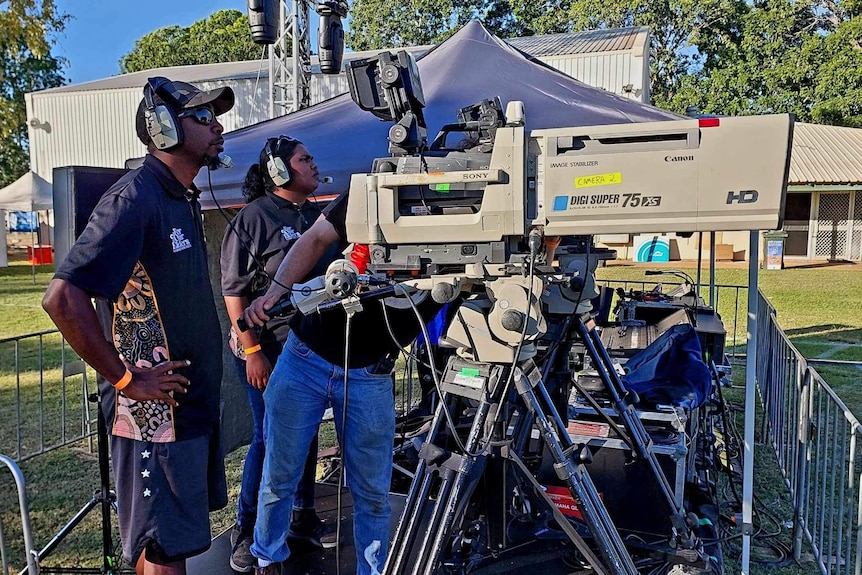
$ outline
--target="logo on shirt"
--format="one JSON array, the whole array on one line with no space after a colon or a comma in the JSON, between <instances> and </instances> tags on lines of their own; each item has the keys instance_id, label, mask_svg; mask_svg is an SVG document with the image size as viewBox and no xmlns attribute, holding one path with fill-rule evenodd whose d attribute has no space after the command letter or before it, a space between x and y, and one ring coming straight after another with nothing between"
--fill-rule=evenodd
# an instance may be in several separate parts
<instances>
[{"instance_id":1,"label":"logo on shirt","mask_svg":"<svg viewBox=\"0 0 862 575\"><path fill-rule=\"evenodd\" d=\"M176 253L181 251L187 249L191 248L191 244L190 240L184 238L184 235L181 229L177 228L173 228L170 238L172 243L173 252Z\"/></svg>"},{"instance_id":2,"label":"logo on shirt","mask_svg":"<svg viewBox=\"0 0 862 575\"><path fill-rule=\"evenodd\" d=\"M281 234L283 235L284 239L289 241L291 240L295 240L301 237L300 233L290 226L284 226L281 230Z\"/></svg>"}]
</instances>

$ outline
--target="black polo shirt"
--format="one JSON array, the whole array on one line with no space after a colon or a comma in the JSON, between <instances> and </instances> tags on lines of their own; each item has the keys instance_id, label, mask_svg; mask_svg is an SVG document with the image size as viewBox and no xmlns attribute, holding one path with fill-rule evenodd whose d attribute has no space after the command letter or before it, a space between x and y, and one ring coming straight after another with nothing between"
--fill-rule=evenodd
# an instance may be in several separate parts
<instances>
[{"instance_id":1,"label":"black polo shirt","mask_svg":"<svg viewBox=\"0 0 862 575\"><path fill-rule=\"evenodd\" d=\"M269 192L245 206L236 216L226 230L221 252L222 292L224 296L245 297L250 301L265 294L278 268L289 250L295 242L320 216L321 210L314 202L306 201L300 206L273 193ZM259 333L259 341L266 356L274 365L287 337L289 318L272 318ZM309 275L309 279L323 274L329 262L337 256L334 250L332 254L326 255Z\"/></svg>"},{"instance_id":2,"label":"black polo shirt","mask_svg":"<svg viewBox=\"0 0 862 575\"><path fill-rule=\"evenodd\" d=\"M402 309L386 308L385 315L383 301L365 303L363 311L355 315L351 321L351 337L349 351L349 368L372 367L386 357L394 357L400 348L393 340L386 322L402 347L409 345L422 330L412 308ZM297 313L291 321L291 327L299 338L313 351L331 363L340 366L344 366L345 330L346 314L342 308L322 313L314 313L307 316ZM323 210L324 217L332 224L342 241L346 245L346 231L345 226L348 192L344 192ZM441 306L428 297L417 307L426 323L436 315Z\"/></svg>"},{"instance_id":3,"label":"black polo shirt","mask_svg":"<svg viewBox=\"0 0 862 575\"><path fill-rule=\"evenodd\" d=\"M154 441L183 440L209 433L218 422L222 364L221 350L222 338L207 266L207 255L197 189L187 190L159 159L148 155L141 167L126 174L104 194L94 210L86 227L55 274L93 296L113 302L113 323L111 327L115 346L132 354L146 349L137 362L143 365L160 363L166 359L191 361L190 366L179 371L191 381L188 392L177 398L180 405L162 417L160 426L154 430ZM115 434L123 435L122 427L131 425L129 419L143 418L139 423L143 430L153 411L152 406L128 405L132 400L118 398L111 384L100 385L103 405L109 426L113 420Z\"/></svg>"}]
</instances>

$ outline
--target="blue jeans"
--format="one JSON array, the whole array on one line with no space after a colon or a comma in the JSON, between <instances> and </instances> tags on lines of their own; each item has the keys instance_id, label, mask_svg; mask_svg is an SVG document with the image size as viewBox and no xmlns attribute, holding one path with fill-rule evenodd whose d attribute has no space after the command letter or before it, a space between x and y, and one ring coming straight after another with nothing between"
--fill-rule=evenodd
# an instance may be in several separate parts
<instances>
[{"instance_id":1,"label":"blue jeans","mask_svg":"<svg viewBox=\"0 0 862 575\"><path fill-rule=\"evenodd\" d=\"M391 479L394 432L394 401L391 373L378 374L366 368L348 370L346 428L342 428L345 395L344 370L316 355L291 332L265 392L266 413L264 427L267 448L258 506L258 516L251 550L254 556L266 562L284 561L290 553L286 543L292 506L307 449L328 406L332 406L338 439L342 449L347 476L354 503L354 542L356 553L357 575L373 575L382 570L389 544L389 520L391 512L388 493Z\"/></svg>"},{"instance_id":2,"label":"blue jeans","mask_svg":"<svg viewBox=\"0 0 862 575\"><path fill-rule=\"evenodd\" d=\"M258 498L263 469L265 450L263 425L265 409L263 392L249 384L246 375L246 362L235 357L237 373L245 388L252 414L253 426L252 439L244 462L240 493L237 510L237 525L240 531L251 532L256 521ZM303 474L297 485L297 493L294 504L295 508L313 509L315 502L315 484L318 443L317 435L315 435L309 449Z\"/></svg>"}]
</instances>

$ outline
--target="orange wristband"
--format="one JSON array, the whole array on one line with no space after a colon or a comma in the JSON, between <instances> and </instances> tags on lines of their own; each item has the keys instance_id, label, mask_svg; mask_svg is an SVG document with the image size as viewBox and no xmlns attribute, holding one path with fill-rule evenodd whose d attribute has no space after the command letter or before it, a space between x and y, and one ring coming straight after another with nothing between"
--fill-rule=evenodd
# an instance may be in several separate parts
<instances>
[{"instance_id":1,"label":"orange wristband","mask_svg":"<svg viewBox=\"0 0 862 575\"><path fill-rule=\"evenodd\" d=\"M133 376L132 372L127 369L125 373L121 379L114 384L114 386L117 391L121 391L129 385L131 381Z\"/></svg>"},{"instance_id":2,"label":"orange wristband","mask_svg":"<svg viewBox=\"0 0 862 575\"><path fill-rule=\"evenodd\" d=\"M261 346L262 345L258 344L248 348L244 348L244 352L247 356L255 353L261 351Z\"/></svg>"}]
</instances>

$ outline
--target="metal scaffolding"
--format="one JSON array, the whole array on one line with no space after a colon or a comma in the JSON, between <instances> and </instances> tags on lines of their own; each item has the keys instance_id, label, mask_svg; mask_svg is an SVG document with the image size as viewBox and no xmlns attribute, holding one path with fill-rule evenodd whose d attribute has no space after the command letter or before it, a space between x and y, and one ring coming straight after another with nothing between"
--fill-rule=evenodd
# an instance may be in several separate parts
<instances>
[{"instance_id":1,"label":"metal scaffolding","mask_svg":"<svg viewBox=\"0 0 862 575\"><path fill-rule=\"evenodd\" d=\"M311 50L309 32L309 6L307 0L284 0L280 6L279 31L277 41L269 46L270 117L273 118L297 111L310 105Z\"/></svg>"}]
</instances>

